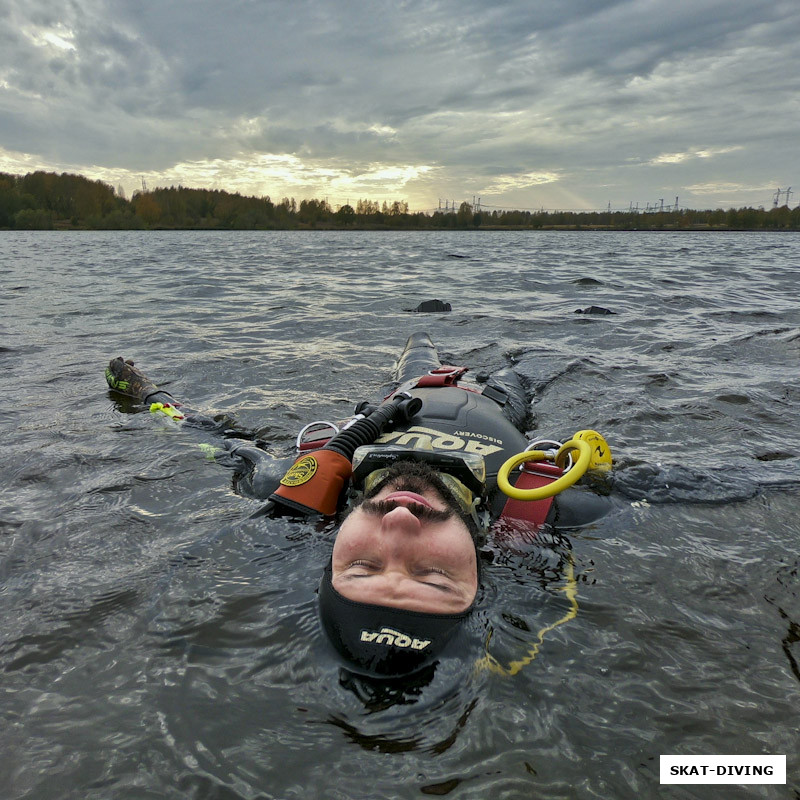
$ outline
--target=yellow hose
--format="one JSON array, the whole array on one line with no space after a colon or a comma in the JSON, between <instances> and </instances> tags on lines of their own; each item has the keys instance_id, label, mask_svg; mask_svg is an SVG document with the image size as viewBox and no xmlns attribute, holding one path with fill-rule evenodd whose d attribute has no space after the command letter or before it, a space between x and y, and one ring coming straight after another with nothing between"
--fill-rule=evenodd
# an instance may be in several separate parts
<instances>
[{"instance_id":1,"label":"yellow hose","mask_svg":"<svg viewBox=\"0 0 800 800\"><path fill-rule=\"evenodd\" d=\"M486 651L483 657L478 660L475 666L477 671L488 670L497 674L512 676L518 673L535 659L543 642L545 635L559 626L577 617L579 607L577 600L577 582L574 575L574 565L571 553L567 562L565 577L565 584L559 591L563 591L569 602L569 608L563 617L540 630L537 635L535 641L528 643L528 651L522 658L510 662L507 667L503 666L496 657L489 653L488 648L491 638L491 633L486 643Z\"/></svg>"}]
</instances>

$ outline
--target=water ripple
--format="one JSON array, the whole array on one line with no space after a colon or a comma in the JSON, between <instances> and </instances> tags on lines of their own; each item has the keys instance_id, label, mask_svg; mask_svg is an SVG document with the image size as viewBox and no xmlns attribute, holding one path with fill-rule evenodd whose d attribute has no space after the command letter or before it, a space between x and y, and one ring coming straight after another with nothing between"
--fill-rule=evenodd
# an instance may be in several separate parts
<instances>
[{"instance_id":1,"label":"water ripple","mask_svg":"<svg viewBox=\"0 0 800 800\"><path fill-rule=\"evenodd\" d=\"M796 301L798 234L467 232L4 233L0 248L6 472L0 491L0 670L3 675L4 798L224 797L228 798L661 797L657 757L663 753L787 753L790 792L797 794L796 702L800 672L800 586L798 561L800 308ZM330 554L330 531L249 517L259 504L240 494L225 463L207 458L201 446L217 441L208 431L181 429L107 393L101 370L112 356L131 357L168 390L212 414L230 414L286 455L301 424L315 418L345 419L355 402L377 396L408 333L427 327L447 361L489 371L511 365L530 387L529 432L563 440L587 426L604 432L618 463L606 491L612 512L584 528L506 548L492 541L471 662L447 662L417 685L375 685L346 673L318 630L314 598L320 571ZM452 303L452 313L424 315L405 312L434 297ZM595 305L614 314L574 314ZM506 670L486 670L487 652Z\"/></svg>"}]
</instances>

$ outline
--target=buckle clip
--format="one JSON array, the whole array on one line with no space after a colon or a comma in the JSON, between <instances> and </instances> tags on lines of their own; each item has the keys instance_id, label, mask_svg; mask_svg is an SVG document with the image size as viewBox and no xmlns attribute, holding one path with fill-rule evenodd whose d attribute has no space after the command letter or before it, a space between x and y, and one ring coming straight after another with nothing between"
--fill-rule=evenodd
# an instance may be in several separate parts
<instances>
[{"instance_id":1,"label":"buckle clip","mask_svg":"<svg viewBox=\"0 0 800 800\"><path fill-rule=\"evenodd\" d=\"M456 384L459 378L468 371L468 367L460 367L449 365L443 365L430 371L418 380L416 387L431 387L452 386Z\"/></svg>"}]
</instances>

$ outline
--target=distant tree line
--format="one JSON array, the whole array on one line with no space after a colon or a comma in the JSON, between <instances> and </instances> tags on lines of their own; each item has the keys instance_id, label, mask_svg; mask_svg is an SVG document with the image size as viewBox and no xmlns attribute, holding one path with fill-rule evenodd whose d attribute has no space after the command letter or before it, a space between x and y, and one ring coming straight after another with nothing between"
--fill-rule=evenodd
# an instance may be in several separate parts
<instances>
[{"instance_id":1,"label":"distant tree line","mask_svg":"<svg viewBox=\"0 0 800 800\"><path fill-rule=\"evenodd\" d=\"M433 213L410 212L406 202L380 203L369 200L358 200L355 207L346 204L334 211L326 200L302 200L299 204L291 197L274 204L269 197L252 197L224 191L174 187L135 192L130 200L107 184L77 175L37 171L23 176L0 173L0 229L172 229L249 230L316 228L403 229L500 229L733 230L800 230L800 207L756 208L638 212L606 212L482 210L464 202L457 210L440 210Z\"/></svg>"}]
</instances>

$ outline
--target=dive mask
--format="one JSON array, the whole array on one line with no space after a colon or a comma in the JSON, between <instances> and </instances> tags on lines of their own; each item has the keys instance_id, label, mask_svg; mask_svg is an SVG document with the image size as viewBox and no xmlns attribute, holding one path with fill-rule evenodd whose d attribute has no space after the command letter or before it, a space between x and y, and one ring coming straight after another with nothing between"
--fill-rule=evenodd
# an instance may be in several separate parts
<instances>
[{"instance_id":1,"label":"dive mask","mask_svg":"<svg viewBox=\"0 0 800 800\"><path fill-rule=\"evenodd\" d=\"M391 467L401 461L412 461L425 463L435 471L463 512L471 517L479 529L486 527L488 521L480 509L485 495L486 471L483 456L473 453L456 453L444 451L412 449L395 446L367 445L356 449L352 460L351 492L355 497L368 496L387 476Z\"/></svg>"}]
</instances>

